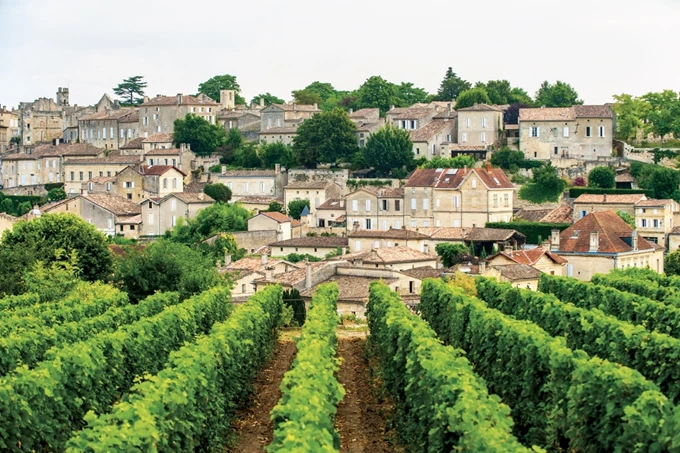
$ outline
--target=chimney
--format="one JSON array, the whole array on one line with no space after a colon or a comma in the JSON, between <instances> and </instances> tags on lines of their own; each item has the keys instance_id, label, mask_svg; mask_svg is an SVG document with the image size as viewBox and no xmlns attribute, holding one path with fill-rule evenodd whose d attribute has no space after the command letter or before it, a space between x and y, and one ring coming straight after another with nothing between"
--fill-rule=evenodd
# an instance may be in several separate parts
<instances>
[{"instance_id":1,"label":"chimney","mask_svg":"<svg viewBox=\"0 0 680 453\"><path fill-rule=\"evenodd\" d=\"M268 261L268 255L266 251L264 251L261 255L261 261L262 265L267 265Z\"/></svg>"},{"instance_id":2,"label":"chimney","mask_svg":"<svg viewBox=\"0 0 680 453\"><path fill-rule=\"evenodd\" d=\"M360 224L359 223L358 221L354 221L353 224L353 232L357 232L359 229Z\"/></svg>"},{"instance_id":3,"label":"chimney","mask_svg":"<svg viewBox=\"0 0 680 453\"><path fill-rule=\"evenodd\" d=\"M633 250L636 251L638 250L638 238L637 231L635 230L633 230L632 235L632 242Z\"/></svg>"},{"instance_id":4,"label":"chimney","mask_svg":"<svg viewBox=\"0 0 680 453\"><path fill-rule=\"evenodd\" d=\"M513 248L511 244L507 244L507 242L504 246L504 247L503 251L511 254L513 252Z\"/></svg>"},{"instance_id":5,"label":"chimney","mask_svg":"<svg viewBox=\"0 0 680 453\"><path fill-rule=\"evenodd\" d=\"M448 103L447 105L447 109L450 113L452 110L452 103Z\"/></svg>"},{"instance_id":6,"label":"chimney","mask_svg":"<svg viewBox=\"0 0 680 453\"><path fill-rule=\"evenodd\" d=\"M162 97L162 94L156 94L155 97L158 98Z\"/></svg>"},{"instance_id":7,"label":"chimney","mask_svg":"<svg viewBox=\"0 0 680 453\"><path fill-rule=\"evenodd\" d=\"M350 108L349 111L350 116L353 112L353 108Z\"/></svg>"},{"instance_id":8,"label":"chimney","mask_svg":"<svg viewBox=\"0 0 680 453\"><path fill-rule=\"evenodd\" d=\"M347 251L346 247L342 247L342 255L344 256L347 252Z\"/></svg>"},{"instance_id":9,"label":"chimney","mask_svg":"<svg viewBox=\"0 0 680 453\"><path fill-rule=\"evenodd\" d=\"M231 262L232 258L230 253L226 252L225 251L224 263L225 267L231 264Z\"/></svg>"},{"instance_id":10,"label":"chimney","mask_svg":"<svg viewBox=\"0 0 680 453\"><path fill-rule=\"evenodd\" d=\"M273 279L273 271L274 267L272 266L266 266L265 269L265 280L268 281L272 281Z\"/></svg>"},{"instance_id":11,"label":"chimney","mask_svg":"<svg viewBox=\"0 0 680 453\"><path fill-rule=\"evenodd\" d=\"M592 231L590 234L590 243L589 252L597 252L597 251L599 247L599 235L598 231Z\"/></svg>"},{"instance_id":12,"label":"chimney","mask_svg":"<svg viewBox=\"0 0 680 453\"><path fill-rule=\"evenodd\" d=\"M344 199L340 199L339 203L339 207L342 208L346 207L345 206L345 201Z\"/></svg>"},{"instance_id":13,"label":"chimney","mask_svg":"<svg viewBox=\"0 0 680 453\"><path fill-rule=\"evenodd\" d=\"M305 282L305 289L311 289L312 287L312 271L311 264L308 259L307 257L305 260L306 275Z\"/></svg>"},{"instance_id":14,"label":"chimney","mask_svg":"<svg viewBox=\"0 0 680 453\"><path fill-rule=\"evenodd\" d=\"M265 104L263 103L265 102L263 97L262 96L259 100L259 106L262 108L264 108Z\"/></svg>"},{"instance_id":15,"label":"chimney","mask_svg":"<svg viewBox=\"0 0 680 453\"><path fill-rule=\"evenodd\" d=\"M490 161L487 161L486 164L486 168L487 172L491 172L492 167Z\"/></svg>"},{"instance_id":16,"label":"chimney","mask_svg":"<svg viewBox=\"0 0 680 453\"><path fill-rule=\"evenodd\" d=\"M149 97L145 95L143 98L143 103L145 103L149 101Z\"/></svg>"},{"instance_id":17,"label":"chimney","mask_svg":"<svg viewBox=\"0 0 680 453\"><path fill-rule=\"evenodd\" d=\"M296 105L295 102L292 103L293 111L297 110L296 109Z\"/></svg>"},{"instance_id":18,"label":"chimney","mask_svg":"<svg viewBox=\"0 0 680 453\"><path fill-rule=\"evenodd\" d=\"M277 175L281 173L281 165L280 163L276 163L275 166L275 174Z\"/></svg>"},{"instance_id":19,"label":"chimney","mask_svg":"<svg viewBox=\"0 0 680 453\"><path fill-rule=\"evenodd\" d=\"M318 108L318 107L317 103L314 103L313 106L316 111Z\"/></svg>"},{"instance_id":20,"label":"chimney","mask_svg":"<svg viewBox=\"0 0 680 453\"><path fill-rule=\"evenodd\" d=\"M557 229L552 229L551 231L550 250L553 251L558 251L560 247L560 231Z\"/></svg>"},{"instance_id":21,"label":"chimney","mask_svg":"<svg viewBox=\"0 0 680 453\"><path fill-rule=\"evenodd\" d=\"M429 255L429 244L425 243L424 245L423 243L423 253Z\"/></svg>"},{"instance_id":22,"label":"chimney","mask_svg":"<svg viewBox=\"0 0 680 453\"><path fill-rule=\"evenodd\" d=\"M182 100L183 94L182 93L178 93L177 96L177 103L179 106L182 102Z\"/></svg>"},{"instance_id":23,"label":"chimney","mask_svg":"<svg viewBox=\"0 0 680 453\"><path fill-rule=\"evenodd\" d=\"M373 261L377 261L378 257L377 255L377 251L375 249L371 249L370 254L370 260Z\"/></svg>"},{"instance_id":24,"label":"chimney","mask_svg":"<svg viewBox=\"0 0 680 453\"><path fill-rule=\"evenodd\" d=\"M203 201L205 198L204 194L201 192L200 194L199 192L197 196L199 200Z\"/></svg>"},{"instance_id":25,"label":"chimney","mask_svg":"<svg viewBox=\"0 0 680 453\"><path fill-rule=\"evenodd\" d=\"M479 263L479 275L484 275L486 271L486 261L482 260Z\"/></svg>"},{"instance_id":26,"label":"chimney","mask_svg":"<svg viewBox=\"0 0 680 453\"><path fill-rule=\"evenodd\" d=\"M390 111L395 109L395 106L394 105L390 105Z\"/></svg>"}]
</instances>

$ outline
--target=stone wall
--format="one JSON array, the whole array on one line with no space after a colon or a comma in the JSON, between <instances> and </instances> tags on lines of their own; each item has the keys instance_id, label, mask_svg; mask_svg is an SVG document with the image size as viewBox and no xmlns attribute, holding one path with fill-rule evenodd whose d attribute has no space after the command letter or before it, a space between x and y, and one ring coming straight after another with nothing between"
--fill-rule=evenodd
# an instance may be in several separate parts
<instances>
[{"instance_id":1,"label":"stone wall","mask_svg":"<svg viewBox=\"0 0 680 453\"><path fill-rule=\"evenodd\" d=\"M44 185L40 184L41 185L36 185L20 186L4 188L0 191L5 195L24 196L43 196L47 195Z\"/></svg>"},{"instance_id":2,"label":"stone wall","mask_svg":"<svg viewBox=\"0 0 680 453\"><path fill-rule=\"evenodd\" d=\"M264 230L260 231L246 231L232 232L235 238L238 247L241 248L246 249L247 253L251 253L255 250L261 247L277 241L279 240L276 230Z\"/></svg>"},{"instance_id":3,"label":"stone wall","mask_svg":"<svg viewBox=\"0 0 680 453\"><path fill-rule=\"evenodd\" d=\"M296 181L325 181L332 180L342 187L343 192L345 192L347 187L347 180L349 177L349 170L347 169L338 170L322 169L288 169L288 183Z\"/></svg>"}]
</instances>

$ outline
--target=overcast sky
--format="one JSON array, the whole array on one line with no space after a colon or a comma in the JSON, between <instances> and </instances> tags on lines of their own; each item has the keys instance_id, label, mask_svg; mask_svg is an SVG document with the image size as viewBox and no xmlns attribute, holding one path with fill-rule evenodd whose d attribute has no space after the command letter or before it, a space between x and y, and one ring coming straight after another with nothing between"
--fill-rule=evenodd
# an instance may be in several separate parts
<instances>
[{"instance_id":1,"label":"overcast sky","mask_svg":"<svg viewBox=\"0 0 680 453\"><path fill-rule=\"evenodd\" d=\"M457 1L449 0L347 0L343 1L309 0L182 1L138 0L0 0L0 105L12 106L41 97L54 97L58 86L69 86L71 104L92 104L126 77L142 74L148 83L147 95L194 94L199 83L217 74L236 74L246 100L267 91L289 101L291 91L316 80L332 83L337 89L354 89L371 75L380 75L394 83L408 81L435 93L448 65L469 82L505 79L533 94L543 80L563 80L573 85L587 104L610 102L612 94L625 92L637 95L664 89L680 90L679 34L680 0L516 0Z\"/></svg>"}]
</instances>

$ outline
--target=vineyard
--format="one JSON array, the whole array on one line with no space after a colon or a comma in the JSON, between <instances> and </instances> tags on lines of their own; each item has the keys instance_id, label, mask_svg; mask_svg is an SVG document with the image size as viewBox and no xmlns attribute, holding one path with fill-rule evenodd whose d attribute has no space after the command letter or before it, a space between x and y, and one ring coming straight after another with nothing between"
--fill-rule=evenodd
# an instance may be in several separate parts
<instances>
[{"instance_id":1,"label":"vineyard","mask_svg":"<svg viewBox=\"0 0 680 453\"><path fill-rule=\"evenodd\" d=\"M585 452L680 451L680 306L680 281L646 270L636 269L595 276L589 284L570 278L542 275L536 292L486 278L424 281L418 312L414 314L385 283L372 282L366 321L341 322L337 310L338 288L334 283L319 286L308 305L303 326L295 329L281 328L289 306L280 286L269 286L241 304L232 304L229 288L218 286L183 300L179 293L161 291L134 304L125 292L103 283L80 282L63 297L53 301L32 293L0 299L0 451L33 452L393 452Z\"/></svg>"}]
</instances>

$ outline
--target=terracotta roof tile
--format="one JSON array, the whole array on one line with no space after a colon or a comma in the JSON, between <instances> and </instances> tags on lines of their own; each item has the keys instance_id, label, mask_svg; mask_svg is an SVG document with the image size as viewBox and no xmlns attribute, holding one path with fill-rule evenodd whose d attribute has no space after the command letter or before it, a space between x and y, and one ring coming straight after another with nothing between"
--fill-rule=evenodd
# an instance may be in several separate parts
<instances>
[{"instance_id":1,"label":"terracotta roof tile","mask_svg":"<svg viewBox=\"0 0 680 453\"><path fill-rule=\"evenodd\" d=\"M119 119L136 112L136 109L122 108L124 109L96 112L89 115L85 115L79 118L78 121L105 120L112 120Z\"/></svg>"},{"instance_id":2,"label":"terracotta roof tile","mask_svg":"<svg viewBox=\"0 0 680 453\"><path fill-rule=\"evenodd\" d=\"M610 106L605 104L606 105L574 105L573 108L577 117L592 118L612 118L613 114Z\"/></svg>"},{"instance_id":3,"label":"terracotta roof tile","mask_svg":"<svg viewBox=\"0 0 680 453\"><path fill-rule=\"evenodd\" d=\"M483 104L484 103L480 104L475 104L472 106L464 108L458 109L457 109L459 112L464 111L462 112L471 111L490 111L503 112L503 110L502 106Z\"/></svg>"},{"instance_id":4,"label":"terracotta roof tile","mask_svg":"<svg viewBox=\"0 0 680 453\"><path fill-rule=\"evenodd\" d=\"M526 264L512 264L510 265L503 265L491 266L491 268L498 270L501 275L511 281L522 280L529 280L538 279L541 273L538 269Z\"/></svg>"},{"instance_id":5,"label":"terracotta roof tile","mask_svg":"<svg viewBox=\"0 0 680 453\"><path fill-rule=\"evenodd\" d=\"M226 172L216 176L220 177L272 177L276 176L275 170L227 170Z\"/></svg>"},{"instance_id":6,"label":"terracotta roof tile","mask_svg":"<svg viewBox=\"0 0 680 453\"><path fill-rule=\"evenodd\" d=\"M519 112L519 121L571 121L575 119L575 111L571 108L522 108Z\"/></svg>"},{"instance_id":7,"label":"terracotta roof tile","mask_svg":"<svg viewBox=\"0 0 680 453\"><path fill-rule=\"evenodd\" d=\"M386 113L395 120L415 120L424 118L433 113L435 110L434 108L426 107L415 107L411 107L397 108L391 110Z\"/></svg>"},{"instance_id":8,"label":"terracotta roof tile","mask_svg":"<svg viewBox=\"0 0 680 453\"><path fill-rule=\"evenodd\" d=\"M349 114L349 117L354 119L363 118L375 117L379 117L379 109L377 108L364 108L355 111Z\"/></svg>"},{"instance_id":9,"label":"terracotta roof tile","mask_svg":"<svg viewBox=\"0 0 680 453\"><path fill-rule=\"evenodd\" d=\"M215 106L220 105L212 99L202 94L198 96L181 95L181 101L177 98L180 96L158 96L147 101L141 104L141 107L158 106L185 105L204 105Z\"/></svg>"},{"instance_id":10,"label":"terracotta roof tile","mask_svg":"<svg viewBox=\"0 0 680 453\"><path fill-rule=\"evenodd\" d=\"M262 211L253 217L256 217L262 215L267 217L278 222L279 223L291 222L294 220L293 219L282 213L278 212L266 212Z\"/></svg>"},{"instance_id":11,"label":"terracotta roof tile","mask_svg":"<svg viewBox=\"0 0 680 453\"><path fill-rule=\"evenodd\" d=\"M563 205L558 207L553 210L548 214L541 219L540 222L545 223L572 223L573 219L573 208L567 205Z\"/></svg>"},{"instance_id":12,"label":"terracotta roof tile","mask_svg":"<svg viewBox=\"0 0 680 453\"><path fill-rule=\"evenodd\" d=\"M457 189L469 174L473 173L477 175L484 185L490 190L497 189L514 189L514 186L501 169L497 168L482 168L464 169L417 169L406 182L405 187L435 187L438 189Z\"/></svg>"},{"instance_id":13,"label":"terracotta roof tile","mask_svg":"<svg viewBox=\"0 0 680 453\"><path fill-rule=\"evenodd\" d=\"M338 300L351 301L359 301L363 302L368 300L369 294L370 283L376 280L376 278L355 276L334 275L309 289L305 290L300 293L302 297L312 297L319 285L327 283L334 282L338 285ZM389 285L399 281L395 278L383 278L382 281Z\"/></svg>"},{"instance_id":14,"label":"terracotta roof tile","mask_svg":"<svg viewBox=\"0 0 680 453\"><path fill-rule=\"evenodd\" d=\"M346 208L344 204L344 200L335 198L332 198L327 200L322 204L317 207L316 210L345 210Z\"/></svg>"},{"instance_id":15,"label":"terracotta roof tile","mask_svg":"<svg viewBox=\"0 0 680 453\"><path fill-rule=\"evenodd\" d=\"M319 106L300 104L291 103L289 104L272 104L264 109L262 110L272 107L277 107L285 111L297 111L316 112L320 112Z\"/></svg>"},{"instance_id":16,"label":"terracotta roof tile","mask_svg":"<svg viewBox=\"0 0 680 453\"><path fill-rule=\"evenodd\" d=\"M636 207L664 207L675 202L671 199L648 199L646 200L642 200L635 204Z\"/></svg>"},{"instance_id":17,"label":"terracotta roof tile","mask_svg":"<svg viewBox=\"0 0 680 453\"><path fill-rule=\"evenodd\" d=\"M574 200L574 204L588 203L605 204L636 204L647 198L644 194L583 194Z\"/></svg>"},{"instance_id":18,"label":"terracotta roof tile","mask_svg":"<svg viewBox=\"0 0 680 453\"><path fill-rule=\"evenodd\" d=\"M563 264L567 263L567 260L541 247L537 247L529 250L518 250L507 252L504 251L495 256L501 255L519 264L535 265L539 261L541 257L546 256L554 262L558 264ZM493 256L488 259L493 259Z\"/></svg>"},{"instance_id":19,"label":"terracotta roof tile","mask_svg":"<svg viewBox=\"0 0 680 453\"><path fill-rule=\"evenodd\" d=\"M143 137L139 137L132 140L125 145L120 147L120 149L143 149L143 142L145 138Z\"/></svg>"},{"instance_id":20,"label":"terracotta roof tile","mask_svg":"<svg viewBox=\"0 0 680 453\"><path fill-rule=\"evenodd\" d=\"M297 132L297 126L291 126L289 127L274 127L264 130L260 130L260 135L275 134L296 134Z\"/></svg>"},{"instance_id":21,"label":"terracotta roof tile","mask_svg":"<svg viewBox=\"0 0 680 453\"><path fill-rule=\"evenodd\" d=\"M137 155L110 155L96 158L70 158L66 159L65 164L70 165L80 165L103 164L119 164L123 165L127 164L130 165L139 164L141 161L141 156Z\"/></svg>"},{"instance_id":22,"label":"terracotta roof tile","mask_svg":"<svg viewBox=\"0 0 680 453\"><path fill-rule=\"evenodd\" d=\"M177 171L184 176L186 176L186 173L174 166L162 165L153 165L151 166L145 165L140 166L140 173L144 176L160 176L173 169Z\"/></svg>"},{"instance_id":23,"label":"terracotta roof tile","mask_svg":"<svg viewBox=\"0 0 680 453\"><path fill-rule=\"evenodd\" d=\"M419 262L432 261L436 261L437 257L433 255L429 255L405 246L399 246L397 247L382 247L368 251L349 254L337 257L337 259L349 261L360 259L366 264L380 264L385 265L390 264Z\"/></svg>"},{"instance_id":24,"label":"terracotta roof tile","mask_svg":"<svg viewBox=\"0 0 680 453\"><path fill-rule=\"evenodd\" d=\"M324 189L332 182L328 181L293 181L288 184L284 189Z\"/></svg>"},{"instance_id":25,"label":"terracotta roof tile","mask_svg":"<svg viewBox=\"0 0 680 453\"><path fill-rule=\"evenodd\" d=\"M363 230L351 231L347 236L351 238L376 238L399 239L409 240L422 239L426 239L429 237L413 230L391 228L387 230Z\"/></svg>"},{"instance_id":26,"label":"terracotta roof tile","mask_svg":"<svg viewBox=\"0 0 680 453\"><path fill-rule=\"evenodd\" d=\"M412 277L422 280L426 278L440 278L442 275L442 270L435 269L429 266L422 267L418 267L411 269L404 270L398 271L403 274Z\"/></svg>"},{"instance_id":27,"label":"terracotta roof tile","mask_svg":"<svg viewBox=\"0 0 680 453\"><path fill-rule=\"evenodd\" d=\"M188 204L211 204L215 202L215 200L206 194L202 193L198 193L176 192L177 193L172 193L163 198L166 199L173 196Z\"/></svg>"},{"instance_id":28,"label":"terracotta roof tile","mask_svg":"<svg viewBox=\"0 0 680 453\"><path fill-rule=\"evenodd\" d=\"M348 238L344 237L309 236L305 236L298 238L293 238L286 240L276 242L269 244L272 247L330 247L334 248L341 247L348 247Z\"/></svg>"},{"instance_id":29,"label":"terracotta roof tile","mask_svg":"<svg viewBox=\"0 0 680 453\"><path fill-rule=\"evenodd\" d=\"M118 216L120 215L127 216L141 214L141 207L137 204L130 201L125 198L116 195L102 194L88 194L81 197L86 199Z\"/></svg>"},{"instance_id":30,"label":"terracotta roof tile","mask_svg":"<svg viewBox=\"0 0 680 453\"><path fill-rule=\"evenodd\" d=\"M560 244L558 253L589 253L591 232L597 231L599 244L597 252L602 253L622 253L634 250L623 238L631 239L634 230L613 211L603 211L590 213L560 233ZM642 237L638 237L638 250L652 250L653 246Z\"/></svg>"},{"instance_id":31,"label":"terracotta roof tile","mask_svg":"<svg viewBox=\"0 0 680 453\"><path fill-rule=\"evenodd\" d=\"M446 128L450 128L453 124L450 120L434 120L426 125L416 130L410 130L409 132L412 142L421 142L428 141L441 132Z\"/></svg>"},{"instance_id":32,"label":"terracotta roof tile","mask_svg":"<svg viewBox=\"0 0 680 453\"><path fill-rule=\"evenodd\" d=\"M278 202L283 204L283 198L272 197L256 196L248 196L242 197L235 201L242 203L249 204L268 204L272 202Z\"/></svg>"},{"instance_id":33,"label":"terracotta roof tile","mask_svg":"<svg viewBox=\"0 0 680 453\"><path fill-rule=\"evenodd\" d=\"M179 156L180 154L180 149L178 148L170 148L166 149L158 148L156 149L155 149L145 153L146 156L163 156L167 155L174 156Z\"/></svg>"},{"instance_id":34,"label":"terracotta roof tile","mask_svg":"<svg viewBox=\"0 0 680 453\"><path fill-rule=\"evenodd\" d=\"M149 137L144 139L143 142L146 143L161 143L172 142L173 140L173 133L154 133L149 136Z\"/></svg>"}]
</instances>

